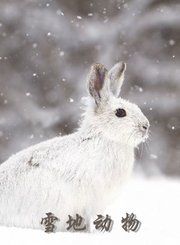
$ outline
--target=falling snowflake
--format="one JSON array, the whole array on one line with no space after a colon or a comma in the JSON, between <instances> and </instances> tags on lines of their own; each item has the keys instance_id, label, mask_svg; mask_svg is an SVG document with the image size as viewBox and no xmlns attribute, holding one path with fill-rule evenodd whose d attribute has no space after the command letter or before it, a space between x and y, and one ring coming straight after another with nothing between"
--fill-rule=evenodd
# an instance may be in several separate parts
<instances>
[{"instance_id":1,"label":"falling snowflake","mask_svg":"<svg viewBox=\"0 0 180 245\"><path fill-rule=\"evenodd\" d=\"M65 51L60 51L59 55L62 57L62 55L63 57L65 53L63 52Z\"/></svg>"},{"instance_id":2,"label":"falling snowflake","mask_svg":"<svg viewBox=\"0 0 180 245\"><path fill-rule=\"evenodd\" d=\"M34 137L33 133L32 135L29 136L29 139L33 139Z\"/></svg>"},{"instance_id":3,"label":"falling snowflake","mask_svg":"<svg viewBox=\"0 0 180 245\"><path fill-rule=\"evenodd\" d=\"M153 159L157 159L158 157L158 156L154 154L150 154L150 158Z\"/></svg>"},{"instance_id":4,"label":"falling snowflake","mask_svg":"<svg viewBox=\"0 0 180 245\"><path fill-rule=\"evenodd\" d=\"M32 94L28 92L26 94L27 98L28 97Z\"/></svg>"},{"instance_id":5,"label":"falling snowflake","mask_svg":"<svg viewBox=\"0 0 180 245\"><path fill-rule=\"evenodd\" d=\"M64 16L64 14L61 10L57 10L56 12L58 16L60 15Z\"/></svg>"},{"instance_id":6,"label":"falling snowflake","mask_svg":"<svg viewBox=\"0 0 180 245\"><path fill-rule=\"evenodd\" d=\"M175 41L171 39L170 41L169 39L169 45L173 46L175 43Z\"/></svg>"},{"instance_id":7,"label":"falling snowflake","mask_svg":"<svg viewBox=\"0 0 180 245\"><path fill-rule=\"evenodd\" d=\"M37 48L37 43L33 43L32 47L35 48Z\"/></svg>"},{"instance_id":8,"label":"falling snowflake","mask_svg":"<svg viewBox=\"0 0 180 245\"><path fill-rule=\"evenodd\" d=\"M71 98L69 99L70 103L73 103L74 101L75 100Z\"/></svg>"},{"instance_id":9,"label":"falling snowflake","mask_svg":"<svg viewBox=\"0 0 180 245\"><path fill-rule=\"evenodd\" d=\"M81 16L77 16L77 19L81 20L83 18Z\"/></svg>"}]
</instances>

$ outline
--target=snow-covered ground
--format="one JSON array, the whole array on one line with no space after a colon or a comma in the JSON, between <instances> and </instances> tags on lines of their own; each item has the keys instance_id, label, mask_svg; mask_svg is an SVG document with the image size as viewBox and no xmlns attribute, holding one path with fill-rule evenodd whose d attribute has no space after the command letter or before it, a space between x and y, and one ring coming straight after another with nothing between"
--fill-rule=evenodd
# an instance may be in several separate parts
<instances>
[{"instance_id":1,"label":"snow-covered ground","mask_svg":"<svg viewBox=\"0 0 180 245\"><path fill-rule=\"evenodd\" d=\"M79 233L55 233L47 234L43 231L26 229L14 228L0 227L0 244L6 245L27 244L54 244L81 244L118 244L129 245L127 244L137 245L165 244L180 245L180 213L179 209L180 205L180 180L177 180L160 177L152 178L149 179L138 176L134 176L126 185L122 190L119 200L110 207L104 214L109 214L114 221L113 227L111 233L103 233L96 231L91 234ZM136 214L136 218L141 222L141 226L138 232L125 232L122 227L121 218L126 216L126 213L132 213Z\"/></svg>"}]
</instances>

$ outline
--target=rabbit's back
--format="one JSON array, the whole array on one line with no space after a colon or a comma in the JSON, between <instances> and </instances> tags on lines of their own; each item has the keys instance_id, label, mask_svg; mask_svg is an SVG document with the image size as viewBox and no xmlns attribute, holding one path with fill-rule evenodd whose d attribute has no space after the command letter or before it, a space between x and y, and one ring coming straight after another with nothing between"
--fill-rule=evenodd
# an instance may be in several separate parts
<instances>
[{"instance_id":1,"label":"rabbit's back","mask_svg":"<svg viewBox=\"0 0 180 245\"><path fill-rule=\"evenodd\" d=\"M71 147L72 145L72 148L75 143L75 138L73 134L61 137L56 137L51 139L31 146L15 154L14 154L1 164L0 165L0 171L4 170L17 168L18 166L22 167L27 166L39 166L48 161L51 161L62 155L66 153L67 150L71 152Z\"/></svg>"},{"instance_id":2,"label":"rabbit's back","mask_svg":"<svg viewBox=\"0 0 180 245\"><path fill-rule=\"evenodd\" d=\"M49 169L58 168L58 170L63 172L63 165L61 168L61 164L65 164L65 161L62 160L66 158L66 163L70 161L68 161L68 155L70 160L71 153L69 154L72 150L77 145L76 141L77 141L73 134L61 137L57 137L40 143L29 147L28 148L17 153L13 155L8 159L0 165L0 185L1 193L14 180L14 184L18 179L20 175L26 174L33 169L41 168L45 169ZM55 161L58 157L58 163Z\"/></svg>"}]
</instances>

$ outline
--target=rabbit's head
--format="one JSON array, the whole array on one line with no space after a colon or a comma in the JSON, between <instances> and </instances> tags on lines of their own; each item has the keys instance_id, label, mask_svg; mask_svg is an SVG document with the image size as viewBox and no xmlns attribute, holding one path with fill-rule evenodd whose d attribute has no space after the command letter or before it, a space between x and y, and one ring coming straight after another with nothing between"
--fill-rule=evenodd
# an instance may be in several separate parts
<instances>
[{"instance_id":1,"label":"rabbit's head","mask_svg":"<svg viewBox=\"0 0 180 245\"><path fill-rule=\"evenodd\" d=\"M138 106L130 102L119 97L120 92L121 88L124 78L124 74L126 67L126 63L118 63L108 72L104 66L100 64L94 64L91 68L90 72L88 76L88 90L90 95L91 101L89 108L86 112L85 119L86 123L93 125L96 130L105 136L114 141L121 142L119 143L130 145L134 147L145 140L148 136L149 122Z\"/></svg>"}]
</instances>

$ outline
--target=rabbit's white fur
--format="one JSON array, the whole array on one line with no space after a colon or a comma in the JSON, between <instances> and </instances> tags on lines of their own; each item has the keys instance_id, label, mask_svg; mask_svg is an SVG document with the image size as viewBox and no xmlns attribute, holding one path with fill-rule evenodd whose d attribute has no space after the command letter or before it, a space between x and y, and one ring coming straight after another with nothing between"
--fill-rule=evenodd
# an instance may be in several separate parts
<instances>
[{"instance_id":1,"label":"rabbit's white fur","mask_svg":"<svg viewBox=\"0 0 180 245\"><path fill-rule=\"evenodd\" d=\"M124 76L125 67L125 63L118 63L113 67L109 73L102 65L96 64L92 66L88 79L88 83L90 95L90 102L83 116L80 128L75 133L61 137L57 137L28 148L12 156L0 166L0 224L10 226L45 229L40 223L42 218L46 217L46 212L51 212L61 220L55 223L57 230L64 230L68 227L66 223L69 214L75 218L76 213L80 215L84 218L86 223L93 217L103 212L107 205L118 192L123 182L125 181L132 171L134 159L134 148L147 137L147 130L142 129L144 125L149 126L148 121L141 111L136 105L129 102L118 97ZM118 117L114 114L118 108L123 108L126 112L126 116L122 117Z\"/></svg>"}]
</instances>

